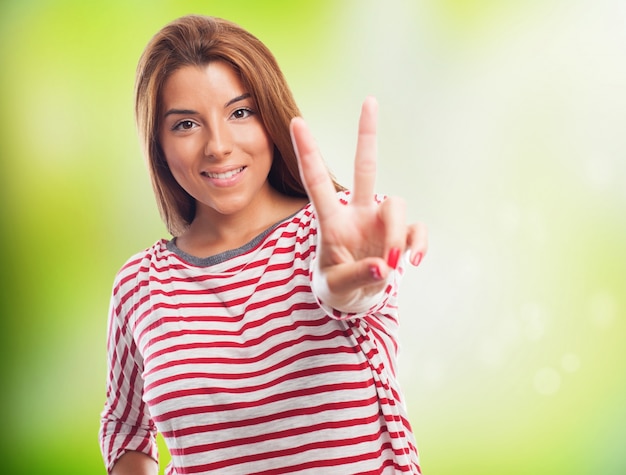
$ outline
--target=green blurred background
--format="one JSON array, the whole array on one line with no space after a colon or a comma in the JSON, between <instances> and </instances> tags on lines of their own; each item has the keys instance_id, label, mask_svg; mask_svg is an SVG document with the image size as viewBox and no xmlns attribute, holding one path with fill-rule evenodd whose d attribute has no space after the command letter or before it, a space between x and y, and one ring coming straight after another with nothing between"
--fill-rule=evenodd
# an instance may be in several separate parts
<instances>
[{"instance_id":1,"label":"green blurred background","mask_svg":"<svg viewBox=\"0 0 626 475\"><path fill-rule=\"evenodd\" d=\"M427 222L432 246L423 265L408 274L403 286L402 379L426 475L626 474L626 3L621 0L556 0L150 1L1 1L0 8L0 183L3 258L1 287L2 425L0 443L0 472L10 474L104 474L96 436L104 396L106 319L112 278L127 257L167 235L158 215L134 129L132 98L135 65L146 42L164 23L189 12L227 17L252 31L274 51L334 173L349 185L359 105L367 94L377 95L380 105L380 159L378 191L408 198L411 218Z\"/></svg>"}]
</instances>

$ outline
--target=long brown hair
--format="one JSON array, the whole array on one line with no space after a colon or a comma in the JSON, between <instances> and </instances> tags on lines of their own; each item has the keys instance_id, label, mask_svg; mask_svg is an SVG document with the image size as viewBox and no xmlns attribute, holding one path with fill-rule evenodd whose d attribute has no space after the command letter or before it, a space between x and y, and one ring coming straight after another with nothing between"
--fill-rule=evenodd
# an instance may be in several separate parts
<instances>
[{"instance_id":1,"label":"long brown hair","mask_svg":"<svg viewBox=\"0 0 626 475\"><path fill-rule=\"evenodd\" d=\"M265 45L254 36L234 23L219 18L195 15L188 15L173 21L160 30L149 42L140 59L137 70L135 97L135 110L138 128L161 215L170 233L175 236L180 235L194 219L196 202L176 181L170 171L158 139L161 117L161 91L166 80L176 70L186 65L203 66L213 60L223 60L230 64L240 76L243 84L255 100L261 120L274 145L274 158L267 180L275 189L286 195L297 197L307 197L306 191L301 180L289 132L289 124L292 118L301 114L283 75L273 55ZM344 188L333 180L338 191Z\"/></svg>"}]
</instances>

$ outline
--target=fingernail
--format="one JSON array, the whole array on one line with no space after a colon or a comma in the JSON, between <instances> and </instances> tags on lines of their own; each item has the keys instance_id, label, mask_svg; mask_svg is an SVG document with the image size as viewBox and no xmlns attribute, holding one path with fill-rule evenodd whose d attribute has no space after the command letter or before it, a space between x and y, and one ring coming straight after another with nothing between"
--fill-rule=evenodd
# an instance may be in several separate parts
<instances>
[{"instance_id":1,"label":"fingernail","mask_svg":"<svg viewBox=\"0 0 626 475\"><path fill-rule=\"evenodd\" d=\"M423 258L423 253L420 252L415 255L412 261L412 263L415 267L419 266Z\"/></svg>"},{"instance_id":2,"label":"fingernail","mask_svg":"<svg viewBox=\"0 0 626 475\"><path fill-rule=\"evenodd\" d=\"M377 266L374 265L370 266L370 272L372 276L375 280L381 280L382 278L382 276L378 267L378 266Z\"/></svg>"},{"instance_id":3,"label":"fingernail","mask_svg":"<svg viewBox=\"0 0 626 475\"><path fill-rule=\"evenodd\" d=\"M393 268L394 269L396 268L399 260L400 254L400 249L396 247L390 249L387 262L389 267Z\"/></svg>"}]
</instances>

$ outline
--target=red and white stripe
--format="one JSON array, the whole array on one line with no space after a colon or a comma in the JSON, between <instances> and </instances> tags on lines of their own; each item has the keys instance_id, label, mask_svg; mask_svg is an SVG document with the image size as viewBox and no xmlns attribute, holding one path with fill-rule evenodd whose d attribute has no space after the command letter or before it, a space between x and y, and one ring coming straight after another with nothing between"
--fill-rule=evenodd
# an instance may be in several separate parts
<instances>
[{"instance_id":1,"label":"red and white stripe","mask_svg":"<svg viewBox=\"0 0 626 475\"><path fill-rule=\"evenodd\" d=\"M397 288L401 271L397 271L381 302L366 314L341 314L323 308L311 291L310 266L317 238L316 222L310 205L234 255L213 263L189 262L168 248L165 239L128 261L118 274L114 286L110 313L108 341L109 369L106 400L100 434L102 452L108 470L126 450L139 450L157 459L154 437L157 429L163 434L172 457L168 474L226 473L230 474L333 473L420 473L417 452L396 377L397 331Z\"/></svg>"}]
</instances>

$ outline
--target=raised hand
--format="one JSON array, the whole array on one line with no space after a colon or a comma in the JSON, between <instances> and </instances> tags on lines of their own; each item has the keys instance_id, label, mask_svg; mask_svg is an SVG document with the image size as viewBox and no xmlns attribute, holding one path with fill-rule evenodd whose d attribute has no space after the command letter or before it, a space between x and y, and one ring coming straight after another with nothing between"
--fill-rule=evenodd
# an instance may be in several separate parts
<instances>
[{"instance_id":1,"label":"raised hand","mask_svg":"<svg viewBox=\"0 0 626 475\"><path fill-rule=\"evenodd\" d=\"M317 215L320 235L317 259L318 270L324 280L328 294L324 296L330 306L347 312L354 311L351 307L358 307L358 301L379 293L385 285L385 281L390 271L397 267L400 257L408 248L410 263L418 266L427 248L427 234L424 225L419 223L407 225L405 221L405 203L403 199L391 196L378 205L374 198L374 190L376 174L377 142L376 129L378 103L371 96L364 101L360 117L354 169L354 181L351 200L348 205L342 205L339 201L330 176L312 136L302 118L294 118L291 123L291 134L303 181Z\"/></svg>"}]
</instances>

